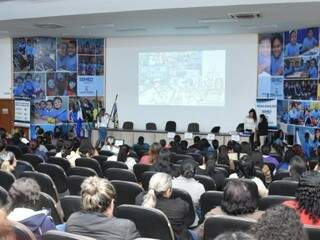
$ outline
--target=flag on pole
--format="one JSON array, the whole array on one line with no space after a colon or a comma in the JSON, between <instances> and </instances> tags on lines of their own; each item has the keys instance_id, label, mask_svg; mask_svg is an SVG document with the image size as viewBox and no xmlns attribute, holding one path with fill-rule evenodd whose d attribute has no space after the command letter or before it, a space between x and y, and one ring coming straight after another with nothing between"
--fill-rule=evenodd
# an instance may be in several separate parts
<instances>
[{"instance_id":1,"label":"flag on pole","mask_svg":"<svg viewBox=\"0 0 320 240\"><path fill-rule=\"evenodd\" d=\"M114 125L114 128L119 128L119 124L118 113L117 106L117 102L115 102L114 105L114 109L112 117L112 121Z\"/></svg>"}]
</instances>

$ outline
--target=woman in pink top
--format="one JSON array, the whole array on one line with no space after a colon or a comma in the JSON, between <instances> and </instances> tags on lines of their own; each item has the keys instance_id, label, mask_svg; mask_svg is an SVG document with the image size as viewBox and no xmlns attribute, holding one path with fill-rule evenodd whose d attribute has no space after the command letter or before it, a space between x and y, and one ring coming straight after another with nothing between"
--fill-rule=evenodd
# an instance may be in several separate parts
<instances>
[{"instance_id":1,"label":"woman in pink top","mask_svg":"<svg viewBox=\"0 0 320 240\"><path fill-rule=\"evenodd\" d=\"M153 143L150 148L148 153L149 154L144 156L140 159L139 164L153 165L154 163L158 161L159 157L159 153L161 149L161 145L158 143Z\"/></svg>"}]
</instances>

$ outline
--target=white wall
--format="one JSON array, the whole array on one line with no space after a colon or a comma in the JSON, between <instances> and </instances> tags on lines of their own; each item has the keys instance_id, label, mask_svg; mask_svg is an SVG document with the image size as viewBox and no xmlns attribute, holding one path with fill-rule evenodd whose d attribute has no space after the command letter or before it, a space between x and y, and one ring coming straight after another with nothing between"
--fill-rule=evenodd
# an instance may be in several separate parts
<instances>
[{"instance_id":1,"label":"white wall","mask_svg":"<svg viewBox=\"0 0 320 240\"><path fill-rule=\"evenodd\" d=\"M167 120L173 120L177 122L177 131L186 131L188 123L193 122L200 122L200 131L210 131L213 126L220 125L223 132L234 131L238 123L242 122L250 108L254 107L256 98L257 68L257 34L241 34L243 35L197 36L165 37L114 38L107 39L106 68L106 106L110 112L115 95L119 93L118 105L118 109L120 124L124 121L133 121L135 125L134 129L145 129L145 122L153 122L157 123L159 129L163 129ZM226 49L226 103L225 107L217 107L159 106L138 106L138 53L142 51L156 51L191 50L193 49Z\"/></svg>"},{"instance_id":2,"label":"white wall","mask_svg":"<svg viewBox=\"0 0 320 240\"><path fill-rule=\"evenodd\" d=\"M12 88L11 90L12 84L12 66L11 59L12 59L11 55L12 47L12 43L10 38L0 38L0 99L8 98L12 98Z\"/></svg>"}]
</instances>

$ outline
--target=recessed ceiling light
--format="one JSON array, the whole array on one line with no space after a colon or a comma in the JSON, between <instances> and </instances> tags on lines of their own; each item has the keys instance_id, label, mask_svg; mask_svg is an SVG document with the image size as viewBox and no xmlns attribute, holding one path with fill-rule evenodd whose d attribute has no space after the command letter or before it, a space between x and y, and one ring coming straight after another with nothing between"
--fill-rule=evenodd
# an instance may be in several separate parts
<instances>
[{"instance_id":1,"label":"recessed ceiling light","mask_svg":"<svg viewBox=\"0 0 320 240\"><path fill-rule=\"evenodd\" d=\"M57 24L49 23L37 23L33 25L35 26L35 27L43 29L60 29L65 27L65 26Z\"/></svg>"}]
</instances>

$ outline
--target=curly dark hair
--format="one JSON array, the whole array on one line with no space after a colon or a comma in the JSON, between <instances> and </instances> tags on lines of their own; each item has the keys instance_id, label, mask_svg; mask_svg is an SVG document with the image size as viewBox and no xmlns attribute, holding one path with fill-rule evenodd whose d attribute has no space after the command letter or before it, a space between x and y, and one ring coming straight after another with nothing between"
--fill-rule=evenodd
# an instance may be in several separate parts
<instances>
[{"instance_id":1,"label":"curly dark hair","mask_svg":"<svg viewBox=\"0 0 320 240\"><path fill-rule=\"evenodd\" d=\"M38 209L40 202L40 187L36 181L30 178L27 178L24 177L17 179L12 185L9 191L10 203L10 209L12 210L16 208L27 208L35 210Z\"/></svg>"},{"instance_id":2,"label":"curly dark hair","mask_svg":"<svg viewBox=\"0 0 320 240\"><path fill-rule=\"evenodd\" d=\"M320 220L320 173L316 171L310 171L303 173L301 177L300 178L298 187L296 191L296 198L298 202L299 206L299 211L302 212L304 211L309 214L311 219L312 219L313 223L318 223Z\"/></svg>"},{"instance_id":3,"label":"curly dark hair","mask_svg":"<svg viewBox=\"0 0 320 240\"><path fill-rule=\"evenodd\" d=\"M221 207L224 212L230 215L240 215L245 214L252 213L256 210L257 206L257 199L253 196L248 187L246 183L241 181L237 179L232 179L232 180L228 182L224 190L223 198L221 202Z\"/></svg>"},{"instance_id":4,"label":"curly dark hair","mask_svg":"<svg viewBox=\"0 0 320 240\"><path fill-rule=\"evenodd\" d=\"M261 217L253 228L254 236L259 240L270 240L268 239L277 240L301 240L305 239L305 234L299 217L294 210L290 208L283 205L277 205L277 206L267 209L265 213Z\"/></svg>"}]
</instances>

